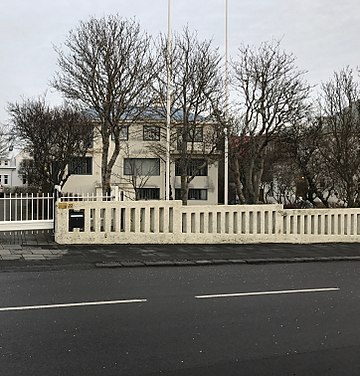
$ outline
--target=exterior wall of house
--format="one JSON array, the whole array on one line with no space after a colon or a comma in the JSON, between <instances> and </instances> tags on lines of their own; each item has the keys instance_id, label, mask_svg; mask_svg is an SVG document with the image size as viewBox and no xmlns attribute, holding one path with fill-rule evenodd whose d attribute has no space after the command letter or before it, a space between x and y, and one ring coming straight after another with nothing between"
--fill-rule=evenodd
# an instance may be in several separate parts
<instances>
[{"instance_id":1,"label":"exterior wall of house","mask_svg":"<svg viewBox=\"0 0 360 376\"><path fill-rule=\"evenodd\" d=\"M10 187L17 184L13 181L16 180L16 168L15 161L12 157L11 159L5 158L7 159L1 159L0 162L0 184L4 187Z\"/></svg>"},{"instance_id":2,"label":"exterior wall of house","mask_svg":"<svg viewBox=\"0 0 360 376\"><path fill-rule=\"evenodd\" d=\"M91 171L73 174L69 177L62 190L64 193L85 194L93 194L96 192L96 188L101 186L101 154L95 149L89 150L88 156L91 160Z\"/></svg>"},{"instance_id":3,"label":"exterior wall of house","mask_svg":"<svg viewBox=\"0 0 360 376\"><path fill-rule=\"evenodd\" d=\"M0 159L0 184L5 187L18 187L25 186L24 182L19 174L19 168L21 161L25 158L25 154L22 150L21 152L17 152L7 158Z\"/></svg>"},{"instance_id":4,"label":"exterior wall of house","mask_svg":"<svg viewBox=\"0 0 360 376\"><path fill-rule=\"evenodd\" d=\"M126 201L135 199L135 192L134 187L138 188L139 200L144 199L145 195L149 199L165 199L165 161L158 156L162 154L158 146L165 146L165 136L162 129L159 130L159 136L145 133L144 126L159 124L149 121L129 126L127 134L124 130L121 141L122 149L114 167L111 182L118 199ZM78 194L89 193L101 194L101 141L99 136L95 138L93 149L87 155L92 158L92 164L91 173L75 174L71 175L63 188L63 192ZM218 204L218 163L208 166L207 176L196 176L189 185L192 205ZM175 175L175 163L171 163L170 174L170 182L172 195L175 199L176 190L181 188L180 177ZM138 170L146 169L150 159L155 166L153 170L146 170L150 173L137 173ZM172 155L176 155L176 147L173 148ZM114 146L111 142L110 156ZM128 174L132 168L136 173ZM156 166L155 158L159 160ZM146 138L153 138L153 140L146 140Z\"/></svg>"}]
</instances>

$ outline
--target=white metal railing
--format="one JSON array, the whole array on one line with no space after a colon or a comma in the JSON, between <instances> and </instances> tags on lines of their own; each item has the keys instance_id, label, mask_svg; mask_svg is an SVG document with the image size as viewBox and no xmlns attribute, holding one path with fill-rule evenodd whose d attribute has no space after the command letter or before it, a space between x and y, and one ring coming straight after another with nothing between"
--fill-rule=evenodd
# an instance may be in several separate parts
<instances>
[{"instance_id":1,"label":"white metal railing","mask_svg":"<svg viewBox=\"0 0 360 376\"><path fill-rule=\"evenodd\" d=\"M116 197L114 196L99 196L93 193L78 194L74 193L64 193L66 194L61 194L58 199L61 202L84 201L118 201Z\"/></svg>"},{"instance_id":2,"label":"white metal railing","mask_svg":"<svg viewBox=\"0 0 360 376\"><path fill-rule=\"evenodd\" d=\"M57 218L55 238L57 242L65 244L84 244L95 243L99 244L114 243L124 244L199 243L275 243L356 242L360 241L360 209L283 209L282 205L258 205L184 206L178 201L136 201L132 202L106 201L63 201L57 205ZM80 213L83 223L74 224L70 218L70 213Z\"/></svg>"},{"instance_id":3,"label":"white metal railing","mask_svg":"<svg viewBox=\"0 0 360 376\"><path fill-rule=\"evenodd\" d=\"M48 230L53 228L54 224L54 196L51 194L24 194L6 194L2 197L0 197L0 231L38 230Z\"/></svg>"}]
</instances>

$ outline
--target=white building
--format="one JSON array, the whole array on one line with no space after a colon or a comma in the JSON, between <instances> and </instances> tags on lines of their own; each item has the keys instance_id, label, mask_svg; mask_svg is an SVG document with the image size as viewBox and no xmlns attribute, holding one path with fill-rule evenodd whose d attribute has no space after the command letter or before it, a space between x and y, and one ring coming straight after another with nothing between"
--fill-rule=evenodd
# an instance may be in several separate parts
<instances>
[{"instance_id":1,"label":"white building","mask_svg":"<svg viewBox=\"0 0 360 376\"><path fill-rule=\"evenodd\" d=\"M112 194L118 196L120 200L135 200L135 187L138 199L165 199L165 159L163 153L166 138L163 126L159 126L159 121L147 120L122 127L120 136L122 148L114 166L111 179ZM94 193L101 196L101 137L95 137L93 145L83 163L75 168L63 188L63 192L75 194ZM215 162L201 169L189 185L189 201L193 204L205 205L218 203L218 162ZM178 166L176 162L177 149L176 142L172 142L171 155L170 182L172 197L180 200L180 191L181 185ZM193 158L195 167L204 162L202 151L204 139L208 125L200 126L193 146L198 149L198 157Z\"/></svg>"},{"instance_id":2,"label":"white building","mask_svg":"<svg viewBox=\"0 0 360 376\"><path fill-rule=\"evenodd\" d=\"M21 162L24 158L24 151L14 152L12 154L5 158L0 159L0 184L6 188L7 186L8 188L22 186L26 185L26 183L19 174L19 167Z\"/></svg>"}]
</instances>

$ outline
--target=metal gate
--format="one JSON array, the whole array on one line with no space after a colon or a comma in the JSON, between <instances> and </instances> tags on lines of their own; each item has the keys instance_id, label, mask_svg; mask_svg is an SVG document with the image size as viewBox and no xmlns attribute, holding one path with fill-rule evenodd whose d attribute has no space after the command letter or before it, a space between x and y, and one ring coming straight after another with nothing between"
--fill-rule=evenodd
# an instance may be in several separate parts
<instances>
[{"instance_id":1,"label":"metal gate","mask_svg":"<svg viewBox=\"0 0 360 376\"><path fill-rule=\"evenodd\" d=\"M54 228L54 194L6 194L0 198L0 232L25 231L50 230Z\"/></svg>"}]
</instances>

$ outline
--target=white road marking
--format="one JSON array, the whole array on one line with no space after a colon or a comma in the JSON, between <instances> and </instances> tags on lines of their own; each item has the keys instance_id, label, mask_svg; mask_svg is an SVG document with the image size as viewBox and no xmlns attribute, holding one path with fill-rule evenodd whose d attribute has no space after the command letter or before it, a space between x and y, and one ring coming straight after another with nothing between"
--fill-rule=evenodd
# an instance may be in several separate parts
<instances>
[{"instance_id":1,"label":"white road marking","mask_svg":"<svg viewBox=\"0 0 360 376\"><path fill-rule=\"evenodd\" d=\"M197 299L206 299L216 298L239 297L250 296L273 295L287 294L306 293L324 292L333 291L337 291L341 289L334 287L330 287L329 288L325 288L303 289L285 290L263 291L252 292L232 293L217 294L209 295L198 295L194 297Z\"/></svg>"},{"instance_id":2,"label":"white road marking","mask_svg":"<svg viewBox=\"0 0 360 376\"><path fill-rule=\"evenodd\" d=\"M95 306L110 305L123 304L138 303L142 303L147 302L147 299L129 299L125 300L101 301L97 301L83 302L73 303L51 304L38 305L24 306L0 307L0 312L9 311L16 311L35 310L46 309L63 308L76 307Z\"/></svg>"}]
</instances>

